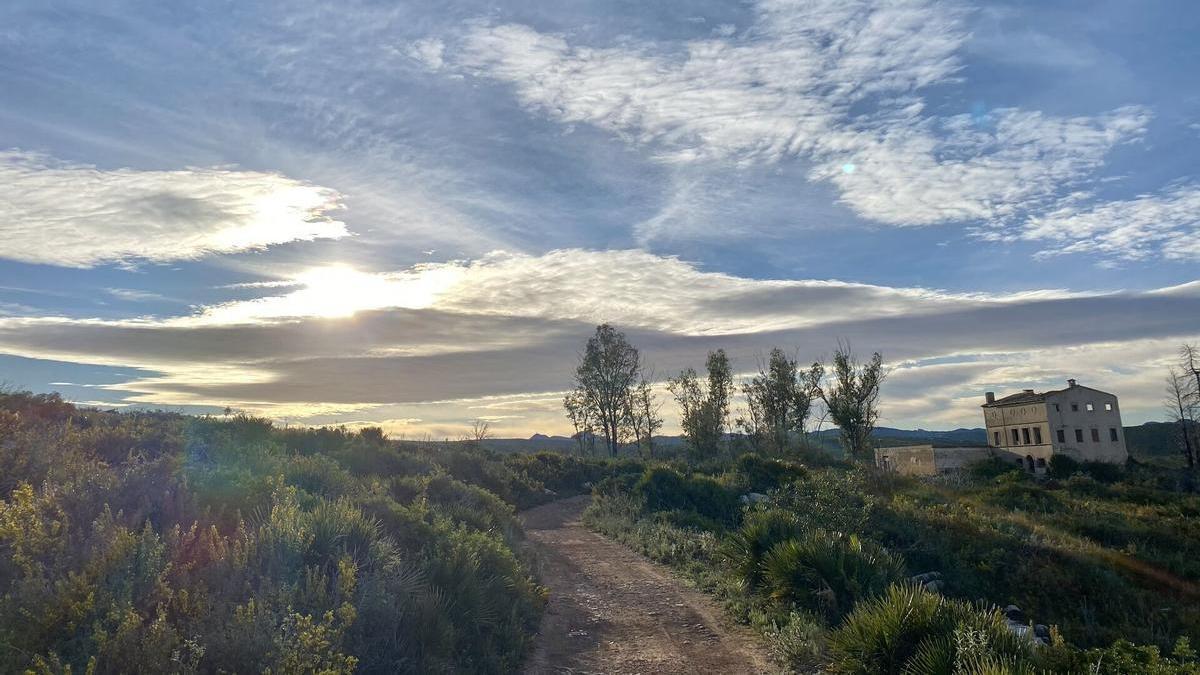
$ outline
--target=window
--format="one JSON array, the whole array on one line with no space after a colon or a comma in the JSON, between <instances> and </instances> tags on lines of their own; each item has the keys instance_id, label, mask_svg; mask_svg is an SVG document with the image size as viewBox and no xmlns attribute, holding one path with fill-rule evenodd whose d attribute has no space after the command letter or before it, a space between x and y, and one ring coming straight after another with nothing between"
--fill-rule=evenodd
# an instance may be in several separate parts
<instances>
[{"instance_id":1,"label":"window","mask_svg":"<svg viewBox=\"0 0 1200 675\"><path fill-rule=\"evenodd\" d=\"M1110 428L1110 439L1113 443L1119 441L1118 429L1114 428Z\"/></svg>"},{"instance_id":2,"label":"window","mask_svg":"<svg viewBox=\"0 0 1200 675\"><path fill-rule=\"evenodd\" d=\"M1100 437L1098 428L1091 428L1091 438L1092 442L1096 442L1096 443L1100 442Z\"/></svg>"},{"instance_id":3,"label":"window","mask_svg":"<svg viewBox=\"0 0 1200 675\"><path fill-rule=\"evenodd\" d=\"M1113 407L1112 403L1105 403L1105 410L1108 411L1112 411Z\"/></svg>"},{"instance_id":4,"label":"window","mask_svg":"<svg viewBox=\"0 0 1200 675\"><path fill-rule=\"evenodd\" d=\"M1060 428L1057 432L1057 441L1060 443L1065 443L1065 431Z\"/></svg>"},{"instance_id":5,"label":"window","mask_svg":"<svg viewBox=\"0 0 1200 675\"><path fill-rule=\"evenodd\" d=\"M1076 442L1083 442L1084 438L1083 437L1083 429L1075 429L1075 438Z\"/></svg>"},{"instance_id":6,"label":"window","mask_svg":"<svg viewBox=\"0 0 1200 675\"><path fill-rule=\"evenodd\" d=\"M1011 430L1012 442L1013 445L1019 445L1019 430L1015 428Z\"/></svg>"},{"instance_id":7,"label":"window","mask_svg":"<svg viewBox=\"0 0 1200 675\"><path fill-rule=\"evenodd\" d=\"M1093 404L1089 402L1089 403L1086 404L1086 410L1089 412L1093 412L1094 408Z\"/></svg>"},{"instance_id":8,"label":"window","mask_svg":"<svg viewBox=\"0 0 1200 675\"><path fill-rule=\"evenodd\" d=\"M1001 445L1001 435L999 431L995 431L994 434L994 445L998 447Z\"/></svg>"},{"instance_id":9,"label":"window","mask_svg":"<svg viewBox=\"0 0 1200 675\"><path fill-rule=\"evenodd\" d=\"M1042 469L1046 468L1046 458L1037 458L1036 463L1037 468L1041 468Z\"/></svg>"},{"instance_id":10,"label":"window","mask_svg":"<svg viewBox=\"0 0 1200 675\"><path fill-rule=\"evenodd\" d=\"M1022 434L1023 444L1027 445L1031 443L1030 436L1030 428L1022 428Z\"/></svg>"},{"instance_id":11,"label":"window","mask_svg":"<svg viewBox=\"0 0 1200 675\"><path fill-rule=\"evenodd\" d=\"M1071 406L1071 410L1076 412L1080 409L1077 403L1072 403Z\"/></svg>"},{"instance_id":12,"label":"window","mask_svg":"<svg viewBox=\"0 0 1200 675\"><path fill-rule=\"evenodd\" d=\"M1033 430L1034 436L1034 440L1035 444L1041 445L1043 443L1041 430L1040 427L1034 427Z\"/></svg>"}]
</instances>

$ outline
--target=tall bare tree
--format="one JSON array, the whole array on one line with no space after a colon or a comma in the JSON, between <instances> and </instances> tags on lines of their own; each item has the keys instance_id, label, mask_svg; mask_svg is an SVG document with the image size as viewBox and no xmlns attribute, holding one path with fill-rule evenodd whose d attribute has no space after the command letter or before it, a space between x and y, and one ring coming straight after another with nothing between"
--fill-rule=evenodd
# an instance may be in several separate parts
<instances>
[{"instance_id":1,"label":"tall bare tree","mask_svg":"<svg viewBox=\"0 0 1200 675\"><path fill-rule=\"evenodd\" d=\"M622 437L627 434L629 402L641 371L640 353L627 340L624 334L608 324L602 324L588 341L582 354L575 375L577 400L588 410L587 416L600 428L610 455L615 457L618 453ZM568 417L574 415L568 405Z\"/></svg>"},{"instance_id":2,"label":"tall bare tree","mask_svg":"<svg viewBox=\"0 0 1200 675\"><path fill-rule=\"evenodd\" d=\"M859 364L848 343L840 343L835 352L829 382L819 390L830 417L840 429L843 448L850 457L860 460L869 460L873 449L872 435L878 416L877 404L881 385L886 376L881 356L877 351L867 363Z\"/></svg>"},{"instance_id":3,"label":"tall bare tree","mask_svg":"<svg viewBox=\"0 0 1200 675\"><path fill-rule=\"evenodd\" d=\"M490 422L482 419L476 419L472 421L472 426L469 439L476 445L480 445L486 440L492 437Z\"/></svg>"},{"instance_id":4,"label":"tall bare tree","mask_svg":"<svg viewBox=\"0 0 1200 675\"><path fill-rule=\"evenodd\" d=\"M1195 450L1192 443L1192 435L1195 431L1195 425L1193 411L1189 400L1192 376L1181 372L1172 366L1167 372L1165 406L1171 419L1179 425L1179 432L1182 443L1182 450L1189 469L1195 469Z\"/></svg>"},{"instance_id":5,"label":"tall bare tree","mask_svg":"<svg viewBox=\"0 0 1200 675\"><path fill-rule=\"evenodd\" d=\"M654 458L654 435L662 428L663 422L661 415L661 408L662 404L658 401L653 389L654 373L643 370L638 383L630 396L628 413L635 441L640 449L644 450L647 457Z\"/></svg>"},{"instance_id":6,"label":"tall bare tree","mask_svg":"<svg viewBox=\"0 0 1200 675\"><path fill-rule=\"evenodd\" d=\"M594 451L594 428L591 416L591 411L585 396L578 390L574 390L566 394L563 402L566 413L574 428L573 438L577 441L580 455L590 454L585 451L590 448Z\"/></svg>"},{"instance_id":7,"label":"tall bare tree","mask_svg":"<svg viewBox=\"0 0 1200 675\"><path fill-rule=\"evenodd\" d=\"M1184 343L1180 348L1180 364L1185 373L1190 373L1194 380L1194 387L1189 381L1189 388L1193 405L1200 406L1200 348L1188 343Z\"/></svg>"}]
</instances>

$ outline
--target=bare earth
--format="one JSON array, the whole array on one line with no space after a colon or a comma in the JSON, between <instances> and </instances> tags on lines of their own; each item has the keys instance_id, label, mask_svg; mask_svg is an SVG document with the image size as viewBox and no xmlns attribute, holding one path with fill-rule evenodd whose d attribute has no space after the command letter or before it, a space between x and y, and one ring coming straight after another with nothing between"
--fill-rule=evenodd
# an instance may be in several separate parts
<instances>
[{"instance_id":1,"label":"bare earth","mask_svg":"<svg viewBox=\"0 0 1200 675\"><path fill-rule=\"evenodd\" d=\"M542 583L550 589L550 600L525 672L533 675L602 673L623 674L675 673L693 675L705 673L742 674L778 672L763 655L767 652L751 631L724 620L720 607L705 595L686 586L666 570L613 541L584 528L578 520L591 498L580 496L537 507L521 514L529 540L537 549Z\"/></svg>"}]
</instances>

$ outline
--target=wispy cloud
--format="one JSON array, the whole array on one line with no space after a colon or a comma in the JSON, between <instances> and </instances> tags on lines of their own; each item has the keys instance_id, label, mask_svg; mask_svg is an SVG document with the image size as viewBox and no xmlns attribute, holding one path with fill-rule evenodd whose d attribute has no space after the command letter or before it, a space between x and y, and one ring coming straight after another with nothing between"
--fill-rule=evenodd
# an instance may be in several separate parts
<instances>
[{"instance_id":1,"label":"wispy cloud","mask_svg":"<svg viewBox=\"0 0 1200 675\"><path fill-rule=\"evenodd\" d=\"M347 236L345 225L329 216L338 209L341 197L337 192L276 174L220 168L192 168L173 171L107 170L88 165L63 162L41 155L17 151L0 152L0 201L6 205L5 217L0 223L0 257L25 262L78 267L125 261L165 261L198 258L208 254L245 251L295 241Z\"/></svg>"},{"instance_id":2,"label":"wispy cloud","mask_svg":"<svg viewBox=\"0 0 1200 675\"><path fill-rule=\"evenodd\" d=\"M1082 208L1067 206L1029 219L1015 236L1049 246L1038 255L1046 257L1080 253L1116 261L1159 259L1191 262L1200 261L1200 186L1194 183L1175 186L1155 194L1142 195L1132 199L1105 202Z\"/></svg>"},{"instance_id":3,"label":"wispy cloud","mask_svg":"<svg viewBox=\"0 0 1200 675\"><path fill-rule=\"evenodd\" d=\"M589 123L638 145L653 148L660 160L674 164L699 162L772 163L797 156L811 162L808 179L834 184L843 203L863 218L898 226L998 219L1036 209L1061 189L1099 168L1112 146L1139 137L1149 120L1148 110L1134 105L1096 116L1062 117L1008 108L945 116L928 114L919 91L960 78L960 53L969 35L962 24L967 11L955 4L908 0L900 2L800 2L764 0L757 3L758 20L751 30L739 35L690 41L680 46L632 43L609 48L573 45L568 38L516 24L478 25L469 28L450 58L464 71L511 83L519 99L532 110L566 123ZM688 179L663 213L643 224L641 234L647 240L664 236L697 182Z\"/></svg>"}]
</instances>

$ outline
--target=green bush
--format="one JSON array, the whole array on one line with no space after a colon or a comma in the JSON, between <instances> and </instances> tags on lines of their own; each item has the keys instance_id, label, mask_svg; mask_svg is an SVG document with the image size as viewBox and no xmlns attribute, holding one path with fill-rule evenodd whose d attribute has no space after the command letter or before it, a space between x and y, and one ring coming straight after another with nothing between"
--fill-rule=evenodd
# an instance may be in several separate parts
<instances>
[{"instance_id":1,"label":"green bush","mask_svg":"<svg viewBox=\"0 0 1200 675\"><path fill-rule=\"evenodd\" d=\"M794 513L806 529L825 529L851 533L863 532L878 502L861 470L822 469L810 472L806 477L792 482L770 493L770 500L758 508L777 508Z\"/></svg>"},{"instance_id":2,"label":"green bush","mask_svg":"<svg viewBox=\"0 0 1200 675\"><path fill-rule=\"evenodd\" d=\"M730 533L720 550L730 566L736 579L748 589L755 589L761 584L763 572L763 562L769 552L779 543L801 537L806 530L794 512L774 508L763 510L750 511L739 529Z\"/></svg>"},{"instance_id":3,"label":"green bush","mask_svg":"<svg viewBox=\"0 0 1200 675\"><path fill-rule=\"evenodd\" d=\"M856 603L883 593L889 586L906 578L905 564L902 558L873 543L855 536L816 530L800 538L783 541L771 548L762 561L764 584L774 599L821 613L831 622L835 622L851 610Z\"/></svg>"},{"instance_id":4,"label":"green bush","mask_svg":"<svg viewBox=\"0 0 1200 675\"><path fill-rule=\"evenodd\" d=\"M1071 457L1061 453L1057 453L1050 458L1047 469L1047 475L1052 478L1061 480L1069 477L1079 472L1082 468L1080 462Z\"/></svg>"},{"instance_id":5,"label":"green bush","mask_svg":"<svg viewBox=\"0 0 1200 675\"><path fill-rule=\"evenodd\" d=\"M767 458L752 453L740 455L734 463L734 469L740 485L755 492L766 492L806 476L808 471L800 464L779 459Z\"/></svg>"},{"instance_id":6,"label":"green bush","mask_svg":"<svg viewBox=\"0 0 1200 675\"><path fill-rule=\"evenodd\" d=\"M546 596L515 549L519 536L513 505L482 486L452 477L435 456L400 448L377 432L355 433L340 429L276 429L266 420L242 416L196 418L158 413L117 414L77 409L57 398L0 393L0 672L363 672L511 672L518 667ZM459 447L450 457L458 473L496 487L515 499L543 488L493 455Z\"/></svg>"},{"instance_id":7,"label":"green bush","mask_svg":"<svg viewBox=\"0 0 1200 675\"><path fill-rule=\"evenodd\" d=\"M829 638L830 657L827 667L830 672L860 675L982 673L1014 673L1033 672L1034 652L1032 640L1014 635L1006 626L1004 617L997 611L980 609L960 601L951 600L912 585L896 585L888 589L883 596L861 603Z\"/></svg>"},{"instance_id":8,"label":"green bush","mask_svg":"<svg viewBox=\"0 0 1200 675\"><path fill-rule=\"evenodd\" d=\"M704 517L725 525L732 525L739 516L737 495L715 479L705 476L685 475L674 469L663 467L654 467L647 470L633 487L633 494L642 500L647 511L692 511Z\"/></svg>"}]
</instances>

